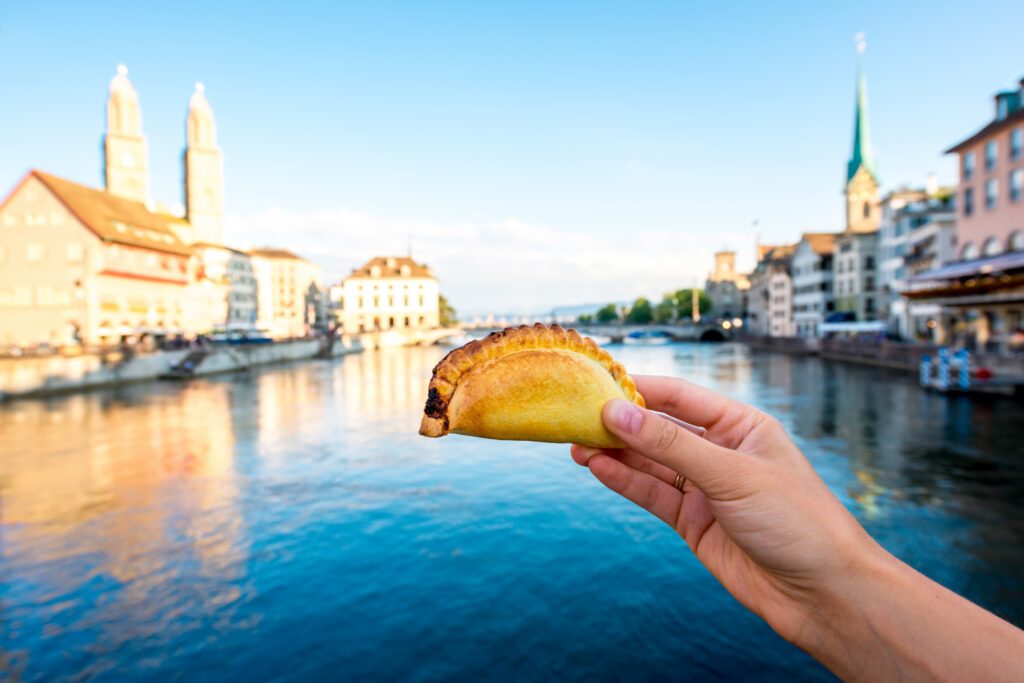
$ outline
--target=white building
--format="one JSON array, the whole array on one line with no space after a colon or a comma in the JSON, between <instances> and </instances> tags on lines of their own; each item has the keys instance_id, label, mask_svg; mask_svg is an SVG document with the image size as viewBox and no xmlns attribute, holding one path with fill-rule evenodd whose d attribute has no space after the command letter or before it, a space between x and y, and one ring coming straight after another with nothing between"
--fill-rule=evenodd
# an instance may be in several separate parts
<instances>
[{"instance_id":1,"label":"white building","mask_svg":"<svg viewBox=\"0 0 1024 683\"><path fill-rule=\"evenodd\" d=\"M785 337L794 335L792 299L792 280L791 276L792 258L797 245L765 247L765 253L749 278L750 284L747 313L749 333L760 336Z\"/></svg>"},{"instance_id":2,"label":"white building","mask_svg":"<svg viewBox=\"0 0 1024 683\"><path fill-rule=\"evenodd\" d=\"M832 265L834 246L837 235L832 233L804 233L795 250L792 263L792 285L793 323L796 336L814 338L820 336L820 326L834 309L834 303L832 295Z\"/></svg>"},{"instance_id":3,"label":"white building","mask_svg":"<svg viewBox=\"0 0 1024 683\"><path fill-rule=\"evenodd\" d=\"M878 250L878 232L845 232L837 236L835 242L833 265L833 292L836 312L849 314L853 320L860 322L874 321L878 319L880 310L878 272L877 266Z\"/></svg>"},{"instance_id":4,"label":"white building","mask_svg":"<svg viewBox=\"0 0 1024 683\"><path fill-rule=\"evenodd\" d=\"M927 336L928 328L923 326L941 312L937 305L928 303L909 303L902 295L908 288L908 278L918 273L941 266L956 260L955 208L951 188L939 188L931 176L926 190L903 190L891 193L883 202L883 219L879 234L880 285L885 302L891 331L903 338Z\"/></svg>"},{"instance_id":5,"label":"white building","mask_svg":"<svg viewBox=\"0 0 1024 683\"><path fill-rule=\"evenodd\" d=\"M243 251L216 244L198 243L193 245L200 267L200 279L208 281L217 289L217 295L222 304L218 313L211 315L210 320L229 329L243 329L250 328L256 323L258 315L258 288L251 256Z\"/></svg>"},{"instance_id":6,"label":"white building","mask_svg":"<svg viewBox=\"0 0 1024 683\"><path fill-rule=\"evenodd\" d=\"M397 328L430 328L439 326L439 295L438 282L429 269L408 257L375 257L342 281L340 317L342 331L349 333Z\"/></svg>"}]
</instances>

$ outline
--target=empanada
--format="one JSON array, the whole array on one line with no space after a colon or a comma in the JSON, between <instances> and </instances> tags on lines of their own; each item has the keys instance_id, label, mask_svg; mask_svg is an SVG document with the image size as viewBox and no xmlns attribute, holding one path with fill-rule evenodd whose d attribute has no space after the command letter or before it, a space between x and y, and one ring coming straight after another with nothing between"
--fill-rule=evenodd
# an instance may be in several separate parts
<instances>
[{"instance_id":1,"label":"empanada","mask_svg":"<svg viewBox=\"0 0 1024 683\"><path fill-rule=\"evenodd\" d=\"M547 327L539 323L531 327L508 328L452 351L434 368L419 434L438 438L450 432L495 439L572 443L602 448L620 448L624 445L604 427L601 416L602 406L612 398L625 398L644 407L644 401L622 365L590 339L556 325Z\"/></svg>"}]
</instances>

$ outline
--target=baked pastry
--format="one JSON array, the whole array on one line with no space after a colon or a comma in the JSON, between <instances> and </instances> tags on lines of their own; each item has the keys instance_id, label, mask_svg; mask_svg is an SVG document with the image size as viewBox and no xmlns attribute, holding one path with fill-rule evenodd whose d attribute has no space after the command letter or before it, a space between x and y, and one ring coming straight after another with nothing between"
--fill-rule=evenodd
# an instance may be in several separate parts
<instances>
[{"instance_id":1,"label":"baked pastry","mask_svg":"<svg viewBox=\"0 0 1024 683\"><path fill-rule=\"evenodd\" d=\"M605 428L601 416L603 404L614 398L626 398L644 407L644 401L624 367L590 339L556 325L549 327L539 324L509 328L451 351L434 369L419 433L433 438L453 433L496 439L571 443L604 448L620 448L625 445Z\"/></svg>"}]
</instances>

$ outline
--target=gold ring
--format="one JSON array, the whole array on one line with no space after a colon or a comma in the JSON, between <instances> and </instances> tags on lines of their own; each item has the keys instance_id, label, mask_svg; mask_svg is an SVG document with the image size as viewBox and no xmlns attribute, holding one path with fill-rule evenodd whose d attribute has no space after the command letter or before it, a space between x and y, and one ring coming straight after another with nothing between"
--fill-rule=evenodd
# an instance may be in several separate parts
<instances>
[{"instance_id":1,"label":"gold ring","mask_svg":"<svg viewBox=\"0 0 1024 683\"><path fill-rule=\"evenodd\" d=\"M682 492L684 486L687 480L686 476L678 473L672 486Z\"/></svg>"}]
</instances>

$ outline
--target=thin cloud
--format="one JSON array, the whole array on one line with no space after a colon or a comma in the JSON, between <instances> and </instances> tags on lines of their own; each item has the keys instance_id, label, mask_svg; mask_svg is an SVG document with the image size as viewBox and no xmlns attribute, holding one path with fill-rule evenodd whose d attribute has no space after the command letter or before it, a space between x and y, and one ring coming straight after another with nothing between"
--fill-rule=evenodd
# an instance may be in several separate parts
<instances>
[{"instance_id":1,"label":"thin cloud","mask_svg":"<svg viewBox=\"0 0 1024 683\"><path fill-rule=\"evenodd\" d=\"M415 258L430 265L440 281L442 291L462 314L509 313L517 314L540 313L557 306L632 299L640 295L658 299L664 292L702 282L713 262L713 253L724 244L743 244L750 240L748 235L634 228L615 238L599 237L534 224L512 217L482 225L464 221L442 224L429 221L384 219L346 208L303 213L276 208L248 216L228 216L225 227L228 243L242 247L271 245L287 247L321 266L327 283L337 282L374 255L404 254L411 239Z\"/></svg>"}]
</instances>

